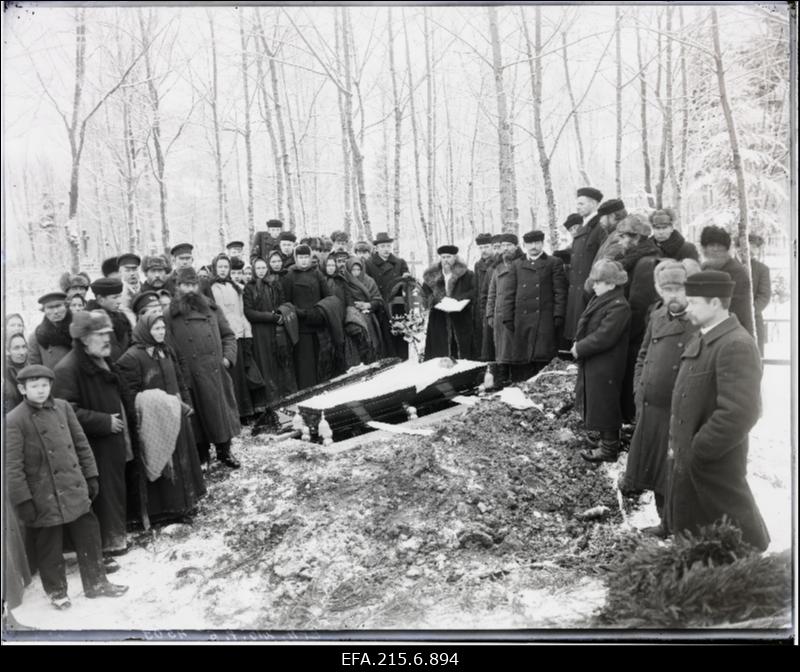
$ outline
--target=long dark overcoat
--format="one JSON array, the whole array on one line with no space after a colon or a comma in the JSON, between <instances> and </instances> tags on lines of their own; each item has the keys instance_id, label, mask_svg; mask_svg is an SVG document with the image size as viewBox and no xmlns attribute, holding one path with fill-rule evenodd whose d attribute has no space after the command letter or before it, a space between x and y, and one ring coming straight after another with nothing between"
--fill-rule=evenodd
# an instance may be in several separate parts
<instances>
[{"instance_id":1,"label":"long dark overcoat","mask_svg":"<svg viewBox=\"0 0 800 672\"><path fill-rule=\"evenodd\" d=\"M70 523L89 512L91 506L86 479L98 476L97 466L88 441L70 404L66 400L49 398L40 409L25 401L12 410L7 416L6 429L6 468L10 502L16 506L27 500L32 500L36 510L36 518L29 526L46 527Z\"/></svg>"},{"instance_id":2,"label":"long dark overcoat","mask_svg":"<svg viewBox=\"0 0 800 672\"><path fill-rule=\"evenodd\" d=\"M584 284L589 275L593 263L600 247L607 235L606 231L600 224L600 215L595 215L586 224L581 226L573 237L569 277L569 289L564 330L564 337L571 340L575 337L578 321L591 296L584 288Z\"/></svg>"},{"instance_id":3,"label":"long dark overcoat","mask_svg":"<svg viewBox=\"0 0 800 672\"><path fill-rule=\"evenodd\" d=\"M681 355L696 329L685 316L671 318L665 305L660 306L652 312L636 362L634 374L634 388L638 420L631 441L625 476L626 485L633 490L652 490L662 496L667 493L668 472L667 457L671 398L680 363Z\"/></svg>"},{"instance_id":4,"label":"long dark overcoat","mask_svg":"<svg viewBox=\"0 0 800 672\"><path fill-rule=\"evenodd\" d=\"M674 259L680 261L686 258L692 259L700 263L699 254L694 244L686 241L682 234L676 230L673 230L668 238L662 242L654 241L661 251L664 257Z\"/></svg>"},{"instance_id":5,"label":"long dark overcoat","mask_svg":"<svg viewBox=\"0 0 800 672\"><path fill-rule=\"evenodd\" d=\"M478 289L478 303L481 333L481 348L480 352L481 360L490 362L495 360L494 332L493 324L490 324L487 318L487 311L488 297L495 269L501 259L500 255L494 255L489 259L486 272Z\"/></svg>"},{"instance_id":6,"label":"long dark overcoat","mask_svg":"<svg viewBox=\"0 0 800 672\"><path fill-rule=\"evenodd\" d=\"M375 251L366 261L365 268L366 272L375 280L384 299L388 304L391 300L391 290L403 276L403 274L409 272L408 266L405 260L397 257L392 254L384 261Z\"/></svg>"},{"instance_id":7,"label":"long dark overcoat","mask_svg":"<svg viewBox=\"0 0 800 672\"><path fill-rule=\"evenodd\" d=\"M515 364L526 364L534 361L548 362L557 355L558 346L554 321L556 317L564 317L566 309L567 282L560 259L543 253L534 261L524 257L510 268L509 292L503 296L501 310L504 316L512 316L514 326L512 360Z\"/></svg>"},{"instance_id":8,"label":"long dark overcoat","mask_svg":"<svg viewBox=\"0 0 800 672\"><path fill-rule=\"evenodd\" d=\"M482 352L485 305L481 306L481 298L483 285L494 263L492 255L486 259L482 258L475 262L473 271L475 278L474 283L476 288L477 302L473 309L473 313L475 340L475 346L476 358Z\"/></svg>"},{"instance_id":9,"label":"long dark overcoat","mask_svg":"<svg viewBox=\"0 0 800 672\"><path fill-rule=\"evenodd\" d=\"M622 422L620 393L625 370L630 322L630 308L624 296L622 287L618 287L601 296L592 298L580 318L575 335L575 342L578 358L578 371L575 394L577 411L581 412L586 429L593 431L618 431Z\"/></svg>"},{"instance_id":10,"label":"long dark overcoat","mask_svg":"<svg viewBox=\"0 0 800 672\"><path fill-rule=\"evenodd\" d=\"M504 259L498 263L495 267L490 280L486 306L486 317L492 325L495 355L494 360L500 364L510 364L513 360L514 337L513 328L513 316L509 311L503 312L504 298L513 288L515 277L511 272L511 266L524 257L523 253L518 247L508 260Z\"/></svg>"},{"instance_id":11,"label":"long dark overcoat","mask_svg":"<svg viewBox=\"0 0 800 672\"><path fill-rule=\"evenodd\" d=\"M237 344L235 335L221 311L211 302L202 311L191 307L178 297L172 301L165 317L169 342L178 354L184 382L190 391L196 418L196 441L206 443L223 443L238 435L241 430L232 379L223 364L223 358L235 363L237 355Z\"/></svg>"},{"instance_id":12,"label":"long dark overcoat","mask_svg":"<svg viewBox=\"0 0 800 672\"><path fill-rule=\"evenodd\" d=\"M151 518L180 516L191 511L206 492L199 456L195 443L190 420L182 414L180 429L172 459L172 470L170 476L162 476L154 481L147 481L147 512ZM149 354L144 345L138 344L129 348L116 363L133 395L151 389L159 389L171 395L179 395L184 402L191 404L191 398L188 390L183 384L179 363L174 353L168 351L164 357Z\"/></svg>"},{"instance_id":13,"label":"long dark overcoat","mask_svg":"<svg viewBox=\"0 0 800 672\"><path fill-rule=\"evenodd\" d=\"M756 343L733 314L703 336L698 332L685 348L672 395L669 437L669 450L674 460L667 502L669 527L676 533L686 530L695 533L699 527L711 524L726 515L741 528L744 540L763 551L769 544L769 535L746 479L748 434L760 416L760 390L762 367Z\"/></svg>"},{"instance_id":14,"label":"long dark overcoat","mask_svg":"<svg viewBox=\"0 0 800 672\"><path fill-rule=\"evenodd\" d=\"M70 402L92 449L99 474L100 492L93 502L93 509L99 520L104 550L119 550L126 547L126 507L127 501L126 468L127 457L126 438L124 432L112 433L110 417L114 414L121 414L124 408L130 440L135 441L135 411L129 391L115 364L109 359L104 360L111 370L104 369L89 357L83 348L78 345L56 365L53 396Z\"/></svg>"},{"instance_id":15,"label":"long dark overcoat","mask_svg":"<svg viewBox=\"0 0 800 672\"><path fill-rule=\"evenodd\" d=\"M755 316L755 329L760 352L763 356L766 333L763 315L764 310L770 302L772 292L770 274L770 270L768 266L757 260L751 258L751 271L753 291Z\"/></svg>"},{"instance_id":16,"label":"long dark overcoat","mask_svg":"<svg viewBox=\"0 0 800 672\"><path fill-rule=\"evenodd\" d=\"M478 356L475 339L475 323L473 315L477 298L477 289L475 283L475 275L459 259L452 265L452 276L446 289L441 263L428 268L423 275L423 295L430 310L428 320L424 356L426 360L438 357L451 356L458 359L474 359ZM446 296L459 300L469 299L468 303L461 312L446 313L433 307Z\"/></svg>"},{"instance_id":17,"label":"long dark overcoat","mask_svg":"<svg viewBox=\"0 0 800 672\"><path fill-rule=\"evenodd\" d=\"M752 318L751 304L753 299L751 282L746 268L741 262L731 257L721 266L704 263L703 267L728 273L735 284L731 299L729 311L737 317L740 323L751 336L756 337L755 327Z\"/></svg>"}]
</instances>

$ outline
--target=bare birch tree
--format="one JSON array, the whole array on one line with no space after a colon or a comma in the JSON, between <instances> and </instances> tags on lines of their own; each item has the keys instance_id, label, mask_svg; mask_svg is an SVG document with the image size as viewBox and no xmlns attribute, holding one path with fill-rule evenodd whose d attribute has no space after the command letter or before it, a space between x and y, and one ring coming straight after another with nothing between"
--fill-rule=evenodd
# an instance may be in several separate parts
<instances>
[{"instance_id":1,"label":"bare birch tree","mask_svg":"<svg viewBox=\"0 0 800 672\"><path fill-rule=\"evenodd\" d=\"M616 58L616 94L615 98L616 108L616 132L615 155L615 184L617 197L620 198L622 194L622 79L621 35L621 19L619 6L615 6L615 36Z\"/></svg>"},{"instance_id":2,"label":"bare birch tree","mask_svg":"<svg viewBox=\"0 0 800 672\"><path fill-rule=\"evenodd\" d=\"M250 94L250 86L248 68L248 48L249 36L245 30L243 9L238 12L241 49L243 95L245 123L243 134L245 149L245 159L247 194L247 222L249 239L252 240L255 234L253 165L251 119L250 110L251 101Z\"/></svg>"},{"instance_id":3,"label":"bare birch tree","mask_svg":"<svg viewBox=\"0 0 800 672\"><path fill-rule=\"evenodd\" d=\"M638 21L637 19L636 32L637 55L639 72L640 111L641 145L643 164L643 181L649 207L655 207L655 202L651 178L651 165L649 151L649 133L647 117L648 102L647 85L647 66L644 61L642 54L641 35Z\"/></svg>"},{"instance_id":4,"label":"bare birch tree","mask_svg":"<svg viewBox=\"0 0 800 672\"><path fill-rule=\"evenodd\" d=\"M396 242L399 238L400 230L401 202L400 191L402 132L402 112L399 97L394 49L394 30L392 18L392 8L390 5L387 9L387 26L390 75L392 84L392 98L394 118L394 149L393 172L393 224L392 231Z\"/></svg>"}]
</instances>

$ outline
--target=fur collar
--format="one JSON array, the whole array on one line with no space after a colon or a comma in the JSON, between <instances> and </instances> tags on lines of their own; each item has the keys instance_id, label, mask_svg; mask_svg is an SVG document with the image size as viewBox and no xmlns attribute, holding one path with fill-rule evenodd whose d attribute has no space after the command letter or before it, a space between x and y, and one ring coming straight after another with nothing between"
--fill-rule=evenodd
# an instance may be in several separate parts
<instances>
[{"instance_id":1,"label":"fur collar","mask_svg":"<svg viewBox=\"0 0 800 672\"><path fill-rule=\"evenodd\" d=\"M111 370L107 370L98 365L94 359L88 355L83 344L80 340L76 340L73 349L74 355L80 372L88 376L99 376L105 381L113 384L119 387L119 370L114 362L109 358L105 358L106 363Z\"/></svg>"},{"instance_id":2,"label":"fur collar","mask_svg":"<svg viewBox=\"0 0 800 672\"><path fill-rule=\"evenodd\" d=\"M445 281L441 263L435 264L427 269L423 274L423 283L429 287L433 293L433 297L438 301L448 295L452 294L453 288L458 280L465 274L468 269L465 263L460 257L456 257L452 267L447 287L445 287Z\"/></svg>"},{"instance_id":3,"label":"fur collar","mask_svg":"<svg viewBox=\"0 0 800 672\"><path fill-rule=\"evenodd\" d=\"M188 316L195 311L207 317L213 311L217 309L216 304L209 300L205 295L196 293L177 296L172 299L169 308L170 317Z\"/></svg>"},{"instance_id":4,"label":"fur collar","mask_svg":"<svg viewBox=\"0 0 800 672\"><path fill-rule=\"evenodd\" d=\"M60 322L55 324L45 317L35 330L35 335L36 339L42 348L48 348L52 346L60 346L68 348L72 348L72 339L69 333L69 326L72 320L71 312L68 310L64 319Z\"/></svg>"}]
</instances>

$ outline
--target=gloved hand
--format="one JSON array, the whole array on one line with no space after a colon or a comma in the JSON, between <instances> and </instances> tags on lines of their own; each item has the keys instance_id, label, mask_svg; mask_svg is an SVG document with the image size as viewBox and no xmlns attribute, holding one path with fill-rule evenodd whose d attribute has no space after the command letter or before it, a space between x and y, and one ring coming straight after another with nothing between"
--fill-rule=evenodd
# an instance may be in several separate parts
<instances>
[{"instance_id":1,"label":"gloved hand","mask_svg":"<svg viewBox=\"0 0 800 672\"><path fill-rule=\"evenodd\" d=\"M30 499L23 502L17 506L17 514L20 521L27 525L31 524L36 520L37 514L36 508L32 499Z\"/></svg>"},{"instance_id":2,"label":"gloved hand","mask_svg":"<svg viewBox=\"0 0 800 672\"><path fill-rule=\"evenodd\" d=\"M87 479L87 483L89 495L90 500L94 500L99 493L100 488L99 483L98 477L91 477Z\"/></svg>"},{"instance_id":3,"label":"gloved hand","mask_svg":"<svg viewBox=\"0 0 800 672\"><path fill-rule=\"evenodd\" d=\"M554 316L554 326L556 330L559 330L563 328L564 324L564 318L560 316L556 316L555 318Z\"/></svg>"}]
</instances>

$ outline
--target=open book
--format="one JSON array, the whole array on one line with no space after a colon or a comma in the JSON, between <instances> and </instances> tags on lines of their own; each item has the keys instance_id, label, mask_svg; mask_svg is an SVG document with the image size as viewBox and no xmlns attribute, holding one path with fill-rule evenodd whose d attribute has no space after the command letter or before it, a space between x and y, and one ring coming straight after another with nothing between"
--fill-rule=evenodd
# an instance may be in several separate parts
<instances>
[{"instance_id":1,"label":"open book","mask_svg":"<svg viewBox=\"0 0 800 672\"><path fill-rule=\"evenodd\" d=\"M470 303L470 299L457 300L450 297L446 297L433 307L439 310L450 313L455 312L460 312Z\"/></svg>"}]
</instances>

